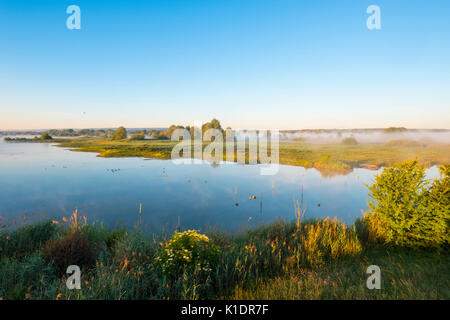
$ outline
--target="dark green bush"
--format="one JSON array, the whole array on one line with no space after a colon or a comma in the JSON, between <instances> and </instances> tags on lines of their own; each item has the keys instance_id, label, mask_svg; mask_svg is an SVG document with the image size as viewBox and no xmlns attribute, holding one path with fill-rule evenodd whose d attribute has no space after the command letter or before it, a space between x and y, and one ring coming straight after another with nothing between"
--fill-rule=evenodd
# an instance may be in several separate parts
<instances>
[{"instance_id":1,"label":"dark green bush","mask_svg":"<svg viewBox=\"0 0 450 320\"><path fill-rule=\"evenodd\" d=\"M348 137L344 139L343 139L341 143L345 145L356 145L358 144L357 140L353 137Z\"/></svg>"},{"instance_id":2,"label":"dark green bush","mask_svg":"<svg viewBox=\"0 0 450 320\"><path fill-rule=\"evenodd\" d=\"M57 229L56 225L49 221L21 227L13 231L5 231L0 234L0 256L10 256L21 257L31 253L35 250L40 248L47 241L55 236Z\"/></svg>"},{"instance_id":3,"label":"dark green bush","mask_svg":"<svg viewBox=\"0 0 450 320\"><path fill-rule=\"evenodd\" d=\"M60 281L51 266L47 265L38 252L35 252L21 259L17 259L13 257L9 257L5 258L0 261L0 297L6 299L53 299L57 293L57 286Z\"/></svg>"},{"instance_id":4,"label":"dark green bush","mask_svg":"<svg viewBox=\"0 0 450 320\"><path fill-rule=\"evenodd\" d=\"M449 242L449 229L448 225L450 216L449 195L449 164L441 168L441 177L431 182L426 180L424 167L415 160L397 164L391 168L385 168L381 174L376 177L373 185L369 187L371 193L369 195L371 199L368 203L370 211L366 218L370 226L377 225L377 233L384 242L401 246L416 247L440 247Z\"/></svg>"},{"instance_id":5,"label":"dark green bush","mask_svg":"<svg viewBox=\"0 0 450 320\"><path fill-rule=\"evenodd\" d=\"M68 234L64 237L66 238L49 240L44 246L42 253L43 259L48 263L53 263L56 269L59 274L65 274L67 267L71 265L76 265L82 268L88 269L96 264L96 256L99 250L99 245L94 243L89 242L88 238L78 232L73 232Z\"/></svg>"}]
</instances>

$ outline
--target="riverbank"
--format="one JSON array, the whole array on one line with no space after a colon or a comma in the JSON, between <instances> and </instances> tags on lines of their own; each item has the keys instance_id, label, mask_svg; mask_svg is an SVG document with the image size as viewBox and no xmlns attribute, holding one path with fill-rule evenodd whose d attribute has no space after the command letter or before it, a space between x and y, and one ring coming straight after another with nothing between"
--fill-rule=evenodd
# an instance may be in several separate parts
<instances>
[{"instance_id":1,"label":"riverbank","mask_svg":"<svg viewBox=\"0 0 450 320\"><path fill-rule=\"evenodd\" d=\"M309 168L315 168L321 172L323 176L351 173L354 168L363 168L375 170L381 167L389 167L395 163L416 158L426 167L445 164L450 162L450 144L438 143L421 144L417 142L399 141L387 143L370 143L351 145L345 145L337 143L312 143L293 141L280 142L279 151L279 164L298 166ZM73 151L98 153L99 157L139 157L159 159L170 159L172 148L178 143L167 140L123 140L119 141L97 138L78 138L74 139L64 139L64 141L58 141L60 147L69 148ZM248 151L245 158L248 162ZM208 145L204 143L203 148ZM224 159L226 154L224 151Z\"/></svg>"},{"instance_id":2,"label":"riverbank","mask_svg":"<svg viewBox=\"0 0 450 320\"><path fill-rule=\"evenodd\" d=\"M383 170L369 188L370 193L369 210L348 226L337 219L303 220L305 212L297 201L294 222L277 221L270 224L259 224L235 234L211 229L202 234L194 230L172 230L155 234L143 233L140 210L135 229L108 229L103 224L89 223L87 217L79 215L77 209L70 217L23 226L13 230L8 225L0 226L0 298L9 299L450 299L449 202L450 165L440 166L440 177L427 183L424 167L412 160ZM80 267L79 289L70 289L67 285L67 266Z\"/></svg>"},{"instance_id":3,"label":"riverbank","mask_svg":"<svg viewBox=\"0 0 450 320\"><path fill-rule=\"evenodd\" d=\"M450 299L450 255L448 251L408 249L385 245L368 240L362 219L353 226L346 226L335 220L297 221L290 223L277 222L233 235L212 231L202 235L192 231L172 234L145 235L137 228L130 231L118 228L108 230L103 226L90 224L75 215L66 220L43 222L23 227L11 232L3 230L0 237L0 298L5 299ZM67 275L65 269L67 264L81 265L81 290L69 290L66 285ZM369 265L378 265L381 270L381 289L369 290L366 285Z\"/></svg>"}]
</instances>

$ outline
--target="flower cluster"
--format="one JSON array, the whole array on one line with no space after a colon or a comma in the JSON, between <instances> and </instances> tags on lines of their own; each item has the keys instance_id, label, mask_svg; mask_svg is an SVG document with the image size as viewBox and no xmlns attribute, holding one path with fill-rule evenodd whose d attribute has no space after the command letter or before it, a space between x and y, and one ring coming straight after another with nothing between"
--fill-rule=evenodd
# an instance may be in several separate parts
<instances>
[{"instance_id":1,"label":"flower cluster","mask_svg":"<svg viewBox=\"0 0 450 320\"><path fill-rule=\"evenodd\" d=\"M162 245L161 251L159 255L156 259L156 264L160 267L162 272L167 275L177 276L184 272L207 275L212 271L213 264L217 261L219 250L206 235L200 234L195 230L189 230L181 233L176 231L170 240Z\"/></svg>"}]
</instances>

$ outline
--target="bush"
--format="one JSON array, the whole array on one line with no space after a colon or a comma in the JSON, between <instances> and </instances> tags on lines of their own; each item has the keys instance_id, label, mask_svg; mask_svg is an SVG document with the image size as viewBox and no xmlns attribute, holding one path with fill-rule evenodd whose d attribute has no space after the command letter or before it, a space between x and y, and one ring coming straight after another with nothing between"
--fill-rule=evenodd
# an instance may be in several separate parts
<instances>
[{"instance_id":1,"label":"bush","mask_svg":"<svg viewBox=\"0 0 450 320\"><path fill-rule=\"evenodd\" d=\"M143 134L134 134L136 135L132 135L129 139L131 141L141 140L145 140L145 135Z\"/></svg>"},{"instance_id":2,"label":"bush","mask_svg":"<svg viewBox=\"0 0 450 320\"><path fill-rule=\"evenodd\" d=\"M344 139L343 139L341 143L344 145L356 145L358 144L357 140L353 137L348 137Z\"/></svg>"},{"instance_id":3,"label":"bush","mask_svg":"<svg viewBox=\"0 0 450 320\"><path fill-rule=\"evenodd\" d=\"M49 134L48 132L43 132L41 135L40 139L43 140L52 140L52 138Z\"/></svg>"},{"instance_id":4,"label":"bush","mask_svg":"<svg viewBox=\"0 0 450 320\"><path fill-rule=\"evenodd\" d=\"M49 221L47 222L42 222L32 225L21 227L11 232L5 231L0 234L0 256L11 256L20 257L31 253L35 250L39 248L56 234L57 228L54 224Z\"/></svg>"},{"instance_id":5,"label":"bush","mask_svg":"<svg viewBox=\"0 0 450 320\"><path fill-rule=\"evenodd\" d=\"M56 290L60 281L54 274L54 270L51 266L47 265L38 252L36 252L20 259L9 257L0 260L0 297L8 300L23 299L53 299L57 294Z\"/></svg>"},{"instance_id":6,"label":"bush","mask_svg":"<svg viewBox=\"0 0 450 320\"><path fill-rule=\"evenodd\" d=\"M370 238L384 241L385 243L411 247L439 247L449 242L448 226L450 213L449 198L449 164L441 168L441 179L434 180L431 185L426 179L424 167L415 160L397 164L391 168L385 168L382 173L375 178L375 183L369 187L371 199L368 203L370 210L365 216L365 221L369 230Z\"/></svg>"},{"instance_id":7,"label":"bush","mask_svg":"<svg viewBox=\"0 0 450 320\"><path fill-rule=\"evenodd\" d=\"M213 265L217 262L219 255L219 249L206 235L200 234L195 230L189 230L181 233L176 231L172 237L163 247L159 255L156 259L156 263L160 268L162 273L172 278L178 277L184 273L207 276L211 273Z\"/></svg>"},{"instance_id":8,"label":"bush","mask_svg":"<svg viewBox=\"0 0 450 320\"><path fill-rule=\"evenodd\" d=\"M62 239L57 239L49 240L44 246L42 253L43 259L48 263L54 262L53 263L59 274L65 274L67 267L71 265L76 265L82 268L89 268L95 265L96 257L99 247L98 245L90 243L87 237L77 232L66 234L66 237Z\"/></svg>"},{"instance_id":9,"label":"bush","mask_svg":"<svg viewBox=\"0 0 450 320\"><path fill-rule=\"evenodd\" d=\"M124 127L120 127L116 130L115 130L112 136L112 139L115 140L119 140L126 139L127 137L127 131Z\"/></svg>"}]
</instances>

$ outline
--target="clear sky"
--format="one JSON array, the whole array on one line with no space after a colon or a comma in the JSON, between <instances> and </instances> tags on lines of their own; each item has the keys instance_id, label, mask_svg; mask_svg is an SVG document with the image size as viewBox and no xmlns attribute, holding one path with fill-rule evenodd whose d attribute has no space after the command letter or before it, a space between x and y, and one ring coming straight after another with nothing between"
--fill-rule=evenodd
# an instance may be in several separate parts
<instances>
[{"instance_id":1,"label":"clear sky","mask_svg":"<svg viewBox=\"0 0 450 320\"><path fill-rule=\"evenodd\" d=\"M128 127L166 127L173 123L186 124L218 118L223 125L235 128L268 128L291 129L314 128L349 128L403 126L411 128L450 128L450 1L446 0L341 0L315 1L287 0L162 0L157 1L39 0L0 0L0 130L11 129L113 127L121 125ZM81 7L81 30L70 30L66 28L67 8L71 3ZM368 30L366 9L373 3L381 8L381 30Z\"/></svg>"}]
</instances>

